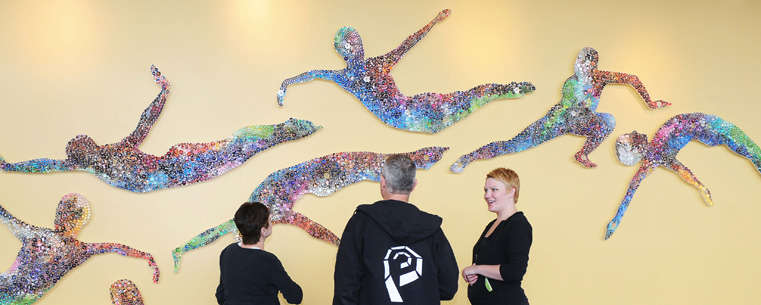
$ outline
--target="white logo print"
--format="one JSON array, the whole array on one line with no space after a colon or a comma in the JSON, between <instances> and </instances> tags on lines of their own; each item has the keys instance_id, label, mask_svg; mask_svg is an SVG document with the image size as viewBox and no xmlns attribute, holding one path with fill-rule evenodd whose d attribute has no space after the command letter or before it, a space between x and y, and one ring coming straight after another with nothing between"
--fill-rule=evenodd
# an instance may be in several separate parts
<instances>
[{"instance_id":1,"label":"white logo print","mask_svg":"<svg viewBox=\"0 0 761 305\"><path fill-rule=\"evenodd\" d=\"M414 269L399 276L399 288L416 280L422 275L423 259L415 252L406 246L397 246L389 249L383 261L385 273L384 271L385 282L391 302L403 302L397 288L391 275L389 261L396 262L401 256L406 257L398 266L399 270L411 267Z\"/></svg>"}]
</instances>

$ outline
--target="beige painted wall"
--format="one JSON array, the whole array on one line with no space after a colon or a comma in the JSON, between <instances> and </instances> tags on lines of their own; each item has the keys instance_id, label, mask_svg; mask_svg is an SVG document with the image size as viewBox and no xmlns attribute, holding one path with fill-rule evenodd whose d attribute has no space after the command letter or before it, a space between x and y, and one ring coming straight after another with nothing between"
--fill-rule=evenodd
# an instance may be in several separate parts
<instances>
[{"instance_id":1,"label":"beige painted wall","mask_svg":"<svg viewBox=\"0 0 761 305\"><path fill-rule=\"evenodd\" d=\"M153 253L163 271L159 284L151 283L151 271L143 261L112 254L96 256L64 277L38 304L109 304L109 285L122 277L136 282L148 304L211 304L218 279L218 254L232 239L228 237L185 256L179 274L172 273L171 250L197 234L230 218L236 208L269 173L319 156L345 151L405 152L432 145L452 147L439 164L419 174L419 187L411 199L421 208L440 215L461 266L469 264L472 244L492 216L482 202L483 175L494 167L505 166L518 170L523 183L520 205L535 229L530 264L523 286L533 304L749 304L761 302L761 247L758 243L761 177L748 161L725 148L690 143L678 157L711 189L716 206L706 207L696 190L663 168L644 181L620 227L611 240L603 241L604 227L612 217L636 168L622 165L615 160L613 137L635 129L650 136L665 120L678 113L701 111L722 116L761 142L759 69L761 3L757 1L310 1L277 0L221 1L1 1L0 6L0 155L10 162L44 157L63 158L65 143L76 134L88 134L100 144L116 142L133 130L140 114L159 90L149 75L149 65L156 64L173 84L166 108L141 149L160 156L174 143L218 141L244 125L279 123L291 117L311 120L325 127L313 136L267 150L221 178L187 187L137 194L111 187L86 172L40 175L0 173L0 203L17 217L34 225L51 227L57 202L65 194L78 191L91 201L92 218L79 235L81 241L123 243ZM385 126L350 95L331 82L317 81L292 87L282 108L276 105L276 93L282 80L310 69L344 67L332 46L334 32L347 25L361 32L368 57L388 52L446 7L453 13L400 61L393 74L403 93L460 91L486 82L532 81L538 90L522 99L495 101L437 135L414 134ZM559 101L562 82L573 73L575 54L587 45L600 51L600 69L637 74L655 99L671 101L674 106L657 111L647 110L631 87L610 85L604 92L599 110L616 116L617 130L590 156L600 167L587 170L572 160L584 138L568 135L522 153L474 163L459 175L447 170L459 156L489 142L512 137ZM332 297L332 276L336 248L288 225L277 225L265 248L280 257L291 276L304 287L305 304L328 304ZM308 195L297 203L295 209L340 234L356 205L378 200L378 184L364 181L324 198ZM11 266L20 244L5 228L0 229L0 266ZM450 304L468 304L464 281Z\"/></svg>"}]
</instances>

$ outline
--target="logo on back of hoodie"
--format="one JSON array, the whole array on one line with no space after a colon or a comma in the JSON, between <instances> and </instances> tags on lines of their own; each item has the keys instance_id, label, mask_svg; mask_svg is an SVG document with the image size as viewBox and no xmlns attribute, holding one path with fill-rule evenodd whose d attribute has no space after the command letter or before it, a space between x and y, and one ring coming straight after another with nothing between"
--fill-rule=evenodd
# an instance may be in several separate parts
<instances>
[{"instance_id":1,"label":"logo on back of hoodie","mask_svg":"<svg viewBox=\"0 0 761 305\"><path fill-rule=\"evenodd\" d=\"M413 282L422 276L423 258L410 248L406 246L397 246L389 249L383 261L385 282L391 302L399 303L404 301L399 293L398 288ZM393 280L398 276L398 282Z\"/></svg>"}]
</instances>

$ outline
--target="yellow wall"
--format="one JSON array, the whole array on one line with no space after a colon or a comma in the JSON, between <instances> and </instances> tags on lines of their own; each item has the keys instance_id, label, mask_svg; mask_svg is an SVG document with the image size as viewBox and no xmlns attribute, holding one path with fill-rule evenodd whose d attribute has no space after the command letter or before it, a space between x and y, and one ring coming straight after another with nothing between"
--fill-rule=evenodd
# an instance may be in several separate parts
<instances>
[{"instance_id":1,"label":"yellow wall","mask_svg":"<svg viewBox=\"0 0 761 305\"><path fill-rule=\"evenodd\" d=\"M88 134L100 144L117 142L134 129L140 114L158 92L148 70L153 63L172 81L172 91L164 112L141 149L160 156L174 143L219 141L245 125L279 123L291 117L311 120L325 127L311 137L274 147L251 158L246 164L216 179L188 187L138 194L111 187L85 172L42 175L0 173L0 203L14 215L34 225L52 227L56 204L68 192L82 193L91 203L92 217L78 238L88 242L119 242L153 253L163 271L159 284L151 283L151 271L143 261L112 254L96 256L64 277L38 304L109 304L109 285L122 277L136 282L148 304L211 304L218 279L218 254L232 239L228 237L185 256L179 273L172 274L171 250L202 231L232 217L234 211L269 173L322 155L345 151L405 152L432 145L451 147L439 164L418 174L420 183L411 200L421 208L440 215L461 266L469 264L472 244L493 215L486 211L482 199L483 175L496 166L517 169L523 183L520 205L534 227L534 245L523 286L533 304L749 304L761 302L761 247L758 243L761 177L748 161L725 148L691 143L678 156L711 190L716 206L706 207L696 190L671 172L661 168L644 181L614 238L604 242L603 233L636 170L616 162L613 137L634 130L651 135L665 120L678 113L700 111L720 115L761 142L760 60L761 3L757 1L303 1L281 0L216 1L1 1L0 6L0 155L11 162L43 157L63 158L66 142L76 134ZM538 90L521 99L495 101L436 135L409 133L384 125L350 95L331 82L317 81L291 87L282 108L275 103L281 80L310 69L344 67L332 46L334 31L345 25L360 31L369 57L390 51L444 8L451 8L452 14L400 61L393 74L403 93L460 91L482 83L533 82ZM614 114L618 128L590 157L600 167L586 170L571 158L584 142L582 137L567 135L525 152L474 163L461 174L450 173L447 167L461 155L492 141L512 137L559 101L561 84L572 74L576 53L587 45L600 51L600 69L637 74L655 99L671 101L674 106L656 111L647 110L631 87L608 85L597 110ZM305 304L328 304L332 297L332 276L336 248L288 225L277 225L265 248L280 257L291 276L305 288ZM294 208L340 235L355 206L379 199L377 182L361 182L328 197L305 196ZM20 244L5 228L0 229L0 266L10 266ZM468 304L464 281L450 304Z\"/></svg>"}]
</instances>

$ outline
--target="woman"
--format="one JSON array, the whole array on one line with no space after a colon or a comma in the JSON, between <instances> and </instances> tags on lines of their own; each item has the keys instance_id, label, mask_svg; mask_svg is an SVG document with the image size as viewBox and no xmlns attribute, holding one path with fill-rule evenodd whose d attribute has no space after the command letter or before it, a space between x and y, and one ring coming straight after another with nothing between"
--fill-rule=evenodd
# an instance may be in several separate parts
<instances>
[{"instance_id":1,"label":"woman","mask_svg":"<svg viewBox=\"0 0 761 305\"><path fill-rule=\"evenodd\" d=\"M473 249L473 264L463 269L462 276L469 285L468 290L468 298L472 304L505 304L528 305L528 300L521 286L521 282L526 271L532 239L532 228L523 213L517 210L516 205L519 195L520 181L516 172L510 169L502 168L496 168L487 175L484 187L484 197L489 211L497 214L497 218L488 224Z\"/></svg>"},{"instance_id":2,"label":"woman","mask_svg":"<svg viewBox=\"0 0 761 305\"><path fill-rule=\"evenodd\" d=\"M239 243L230 244L220 253L220 281L215 294L218 304L260 304L279 305L278 292L282 292L284 299L291 304L300 304L304 296L301 287L290 278L279 259L273 254L263 250L265 241L272 233L269 210L264 204L257 202L246 202L239 207L234 216L234 221L242 239Z\"/></svg>"}]
</instances>

